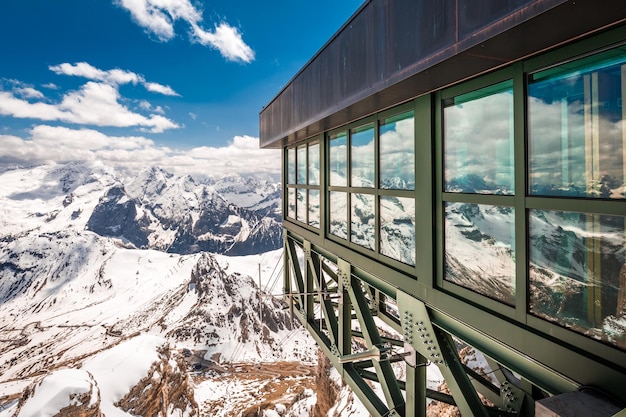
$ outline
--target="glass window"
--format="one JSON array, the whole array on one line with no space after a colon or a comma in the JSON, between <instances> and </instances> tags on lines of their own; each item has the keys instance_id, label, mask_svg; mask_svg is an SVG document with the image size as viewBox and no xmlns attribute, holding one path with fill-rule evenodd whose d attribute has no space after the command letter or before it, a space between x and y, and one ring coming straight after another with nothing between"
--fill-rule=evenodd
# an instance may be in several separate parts
<instances>
[{"instance_id":1,"label":"glass window","mask_svg":"<svg viewBox=\"0 0 626 417\"><path fill-rule=\"evenodd\" d=\"M291 218L296 218L296 193L294 188L288 188L287 191L287 216Z\"/></svg>"},{"instance_id":2,"label":"glass window","mask_svg":"<svg viewBox=\"0 0 626 417\"><path fill-rule=\"evenodd\" d=\"M329 209L330 225L329 229L331 234L344 239L347 239L348 228L347 215L347 203L348 205L347 193L332 191L329 194Z\"/></svg>"},{"instance_id":3,"label":"glass window","mask_svg":"<svg viewBox=\"0 0 626 417\"><path fill-rule=\"evenodd\" d=\"M409 265L415 265L415 200L412 198L390 197L384 196L380 198L380 253Z\"/></svg>"},{"instance_id":4,"label":"glass window","mask_svg":"<svg viewBox=\"0 0 626 417\"><path fill-rule=\"evenodd\" d=\"M375 212L374 195L354 193L351 197L351 242L355 243L368 249L375 250Z\"/></svg>"},{"instance_id":5,"label":"glass window","mask_svg":"<svg viewBox=\"0 0 626 417\"><path fill-rule=\"evenodd\" d=\"M319 228L320 224L320 190L309 189L308 208L308 225Z\"/></svg>"},{"instance_id":6,"label":"glass window","mask_svg":"<svg viewBox=\"0 0 626 417\"><path fill-rule=\"evenodd\" d=\"M622 104L626 94L626 48L619 48L598 55L572 62L531 75L528 88L529 128L529 192L534 195L567 196L597 198L626 199L626 135L624 131L624 110Z\"/></svg>"},{"instance_id":7,"label":"glass window","mask_svg":"<svg viewBox=\"0 0 626 417\"><path fill-rule=\"evenodd\" d=\"M342 132L330 136L329 145L329 169L330 173L329 178L329 184L332 186L347 186L347 132Z\"/></svg>"},{"instance_id":8,"label":"glass window","mask_svg":"<svg viewBox=\"0 0 626 417\"><path fill-rule=\"evenodd\" d=\"M451 192L489 194L514 194L513 121L513 94L512 81L507 81L446 100L444 104L444 191Z\"/></svg>"},{"instance_id":9,"label":"glass window","mask_svg":"<svg viewBox=\"0 0 626 417\"><path fill-rule=\"evenodd\" d=\"M514 306L515 286L515 257L514 236L515 220L514 209L510 207L455 202L445 204L445 225L444 248L445 279L479 293Z\"/></svg>"},{"instance_id":10,"label":"glass window","mask_svg":"<svg viewBox=\"0 0 626 417\"><path fill-rule=\"evenodd\" d=\"M414 131L414 112L410 111L393 117L388 118L382 121L380 127L379 151L380 153L380 188L385 189L392 189L413 190L415 187L415 178L414 155L415 144Z\"/></svg>"},{"instance_id":11,"label":"glass window","mask_svg":"<svg viewBox=\"0 0 626 417\"><path fill-rule=\"evenodd\" d=\"M554 211L529 210L529 253L530 309L531 313L576 331L604 341L626 350L626 230L624 217L604 215Z\"/></svg>"},{"instance_id":12,"label":"glass window","mask_svg":"<svg viewBox=\"0 0 626 417\"><path fill-rule=\"evenodd\" d=\"M373 188L375 183L375 149L374 145L375 135L374 125L370 124L365 126L359 127L351 130L351 163L350 167L351 173L351 186L356 187L362 187Z\"/></svg>"},{"instance_id":13,"label":"glass window","mask_svg":"<svg viewBox=\"0 0 626 417\"><path fill-rule=\"evenodd\" d=\"M296 213L296 220L305 223L307 222L307 211L306 193L307 189L298 188L296 191L297 196Z\"/></svg>"},{"instance_id":14,"label":"glass window","mask_svg":"<svg viewBox=\"0 0 626 417\"><path fill-rule=\"evenodd\" d=\"M320 147L319 143L315 143L308 146L308 176L309 185L320 185Z\"/></svg>"},{"instance_id":15,"label":"glass window","mask_svg":"<svg viewBox=\"0 0 626 417\"><path fill-rule=\"evenodd\" d=\"M307 184L307 145L302 145L297 148L297 184Z\"/></svg>"},{"instance_id":16,"label":"glass window","mask_svg":"<svg viewBox=\"0 0 626 417\"><path fill-rule=\"evenodd\" d=\"M287 176L287 184L296 184L296 152L294 148L289 148L287 151L287 158L288 164L287 171L288 175Z\"/></svg>"}]
</instances>

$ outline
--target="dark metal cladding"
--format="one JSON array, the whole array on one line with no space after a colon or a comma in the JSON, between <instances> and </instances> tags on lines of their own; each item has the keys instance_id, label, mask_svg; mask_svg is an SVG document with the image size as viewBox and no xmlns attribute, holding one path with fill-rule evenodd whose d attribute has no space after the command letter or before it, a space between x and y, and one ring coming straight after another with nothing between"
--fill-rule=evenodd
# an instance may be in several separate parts
<instances>
[{"instance_id":1,"label":"dark metal cladding","mask_svg":"<svg viewBox=\"0 0 626 417\"><path fill-rule=\"evenodd\" d=\"M593 0L369 0L260 113L261 147L282 147L432 91L511 63L609 27L626 20L626 6L623 0L609 0L599 3Z\"/></svg>"}]
</instances>

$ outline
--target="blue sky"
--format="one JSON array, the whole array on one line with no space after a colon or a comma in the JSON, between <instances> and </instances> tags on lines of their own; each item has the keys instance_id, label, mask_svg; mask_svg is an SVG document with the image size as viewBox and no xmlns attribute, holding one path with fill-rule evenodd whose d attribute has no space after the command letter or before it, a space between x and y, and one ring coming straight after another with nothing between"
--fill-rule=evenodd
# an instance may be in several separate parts
<instances>
[{"instance_id":1,"label":"blue sky","mask_svg":"<svg viewBox=\"0 0 626 417\"><path fill-rule=\"evenodd\" d=\"M264 4L247 0L211 1L167 0L4 0L0 2L0 114L0 166L27 165L85 159L101 160L116 165L134 165L156 164L173 167L215 165L211 158L218 157L224 171L235 170L240 166L234 159L244 157L249 168L250 155L257 155L254 145L258 145L258 113L361 5L364 0L318 0L314 2L278 0ZM275 157L266 163L275 165Z\"/></svg>"}]
</instances>

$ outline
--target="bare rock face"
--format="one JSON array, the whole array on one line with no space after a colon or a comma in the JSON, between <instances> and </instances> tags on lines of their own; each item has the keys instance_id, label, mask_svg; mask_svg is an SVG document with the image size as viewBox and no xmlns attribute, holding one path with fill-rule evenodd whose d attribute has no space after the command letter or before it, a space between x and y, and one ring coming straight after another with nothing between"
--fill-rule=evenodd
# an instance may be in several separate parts
<instances>
[{"instance_id":1,"label":"bare rock face","mask_svg":"<svg viewBox=\"0 0 626 417\"><path fill-rule=\"evenodd\" d=\"M199 258L191 273L190 282L198 296L198 300L188 313L167 336L179 342L188 341L194 344L202 344L210 348L211 353L219 352L224 353L219 345L228 344L241 345L248 354L259 358L264 355L282 357L280 340L286 337L293 330L289 315L280 301L271 297L262 297L253 278L237 273L229 273L220 266L214 255L204 252Z\"/></svg>"},{"instance_id":2,"label":"bare rock face","mask_svg":"<svg viewBox=\"0 0 626 417\"><path fill-rule=\"evenodd\" d=\"M318 353L318 366L315 378L317 401L313 410L313 417L323 417L328 415L328 411L334 406L338 399L339 391L340 388L334 380L330 377L331 369L331 363L321 350Z\"/></svg>"},{"instance_id":3,"label":"bare rock face","mask_svg":"<svg viewBox=\"0 0 626 417\"><path fill-rule=\"evenodd\" d=\"M180 410L181 415L198 416L198 405L194 398L194 392L189 380L184 360L180 357L175 357L167 346L159 350L159 360L153 364L147 376L134 386L127 395L115 404L119 408L133 415L156 417L165 417L171 415L174 410Z\"/></svg>"}]
</instances>

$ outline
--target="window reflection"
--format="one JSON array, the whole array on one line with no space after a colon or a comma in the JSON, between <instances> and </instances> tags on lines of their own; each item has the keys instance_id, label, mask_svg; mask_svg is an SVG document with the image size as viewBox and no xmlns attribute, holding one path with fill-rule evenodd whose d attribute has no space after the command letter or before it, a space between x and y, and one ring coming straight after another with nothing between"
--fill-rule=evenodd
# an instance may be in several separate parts
<instances>
[{"instance_id":1,"label":"window reflection","mask_svg":"<svg viewBox=\"0 0 626 417\"><path fill-rule=\"evenodd\" d=\"M375 250L375 214L374 195L355 193L351 195L351 236L350 240L355 243L368 249Z\"/></svg>"},{"instance_id":2,"label":"window reflection","mask_svg":"<svg viewBox=\"0 0 626 417\"><path fill-rule=\"evenodd\" d=\"M576 331L617 346L626 350L626 262L625 257L626 239L625 217L553 211L531 210L529 214L530 243L529 248L530 307L531 313Z\"/></svg>"},{"instance_id":3,"label":"window reflection","mask_svg":"<svg viewBox=\"0 0 626 417\"><path fill-rule=\"evenodd\" d=\"M287 191L287 216L291 218L296 218L296 193L294 188L288 188Z\"/></svg>"},{"instance_id":4,"label":"window reflection","mask_svg":"<svg viewBox=\"0 0 626 417\"><path fill-rule=\"evenodd\" d=\"M444 176L444 191L451 192L489 194L514 194L513 123L513 96L512 81L507 81L462 95L446 101L444 111L444 159L445 169Z\"/></svg>"},{"instance_id":5,"label":"window reflection","mask_svg":"<svg viewBox=\"0 0 626 417\"><path fill-rule=\"evenodd\" d=\"M348 228L347 215L347 193L332 191L329 194L329 207L330 211L329 215L330 219L330 225L329 229L331 234L344 239L347 239Z\"/></svg>"},{"instance_id":6,"label":"window reflection","mask_svg":"<svg viewBox=\"0 0 626 417\"><path fill-rule=\"evenodd\" d=\"M626 197L625 179L626 175L626 137L623 126L624 112L622 104L626 94L626 49L615 49L602 54L590 57L532 75L528 87L529 127L529 149L530 193L536 195L569 196L621 199Z\"/></svg>"},{"instance_id":7,"label":"window reflection","mask_svg":"<svg viewBox=\"0 0 626 417\"><path fill-rule=\"evenodd\" d=\"M297 184L307 184L307 147L308 146L304 145L297 148Z\"/></svg>"},{"instance_id":8,"label":"window reflection","mask_svg":"<svg viewBox=\"0 0 626 417\"><path fill-rule=\"evenodd\" d=\"M320 191L311 189L309 190L308 209L308 225L319 228L320 222Z\"/></svg>"},{"instance_id":9,"label":"window reflection","mask_svg":"<svg viewBox=\"0 0 626 417\"><path fill-rule=\"evenodd\" d=\"M307 221L306 217L307 215L306 189L302 189L298 188L296 192L297 196L296 213L296 220L304 223L308 222Z\"/></svg>"},{"instance_id":10,"label":"window reflection","mask_svg":"<svg viewBox=\"0 0 626 417\"><path fill-rule=\"evenodd\" d=\"M308 146L308 176L309 185L319 185L320 183L319 177L320 169L320 147L319 143L316 143Z\"/></svg>"},{"instance_id":11,"label":"window reflection","mask_svg":"<svg viewBox=\"0 0 626 417\"><path fill-rule=\"evenodd\" d=\"M289 148L287 152L287 165L288 163L287 172L287 184L296 184L296 153L294 148Z\"/></svg>"},{"instance_id":12,"label":"window reflection","mask_svg":"<svg viewBox=\"0 0 626 417\"><path fill-rule=\"evenodd\" d=\"M375 156L374 139L375 133L373 124L368 125L351 130L351 186L356 187L365 187L370 188L374 187L375 176L374 167Z\"/></svg>"},{"instance_id":13,"label":"window reflection","mask_svg":"<svg viewBox=\"0 0 626 417\"><path fill-rule=\"evenodd\" d=\"M444 240L445 258L445 279L479 293L514 306L515 283L514 208L508 207L454 202L445 204L445 236Z\"/></svg>"},{"instance_id":14,"label":"window reflection","mask_svg":"<svg viewBox=\"0 0 626 417\"><path fill-rule=\"evenodd\" d=\"M330 136L329 145L329 182L331 186L347 186L347 132L342 132Z\"/></svg>"},{"instance_id":15,"label":"window reflection","mask_svg":"<svg viewBox=\"0 0 626 417\"><path fill-rule=\"evenodd\" d=\"M415 187L415 178L414 155L415 144L414 131L414 115L412 111L386 119L381 122L380 129L379 149L380 155L380 188L387 189L394 189L413 190Z\"/></svg>"},{"instance_id":16,"label":"window reflection","mask_svg":"<svg viewBox=\"0 0 626 417\"><path fill-rule=\"evenodd\" d=\"M415 200L412 198L390 197L384 196L380 198L380 253L409 265L415 265Z\"/></svg>"}]
</instances>

